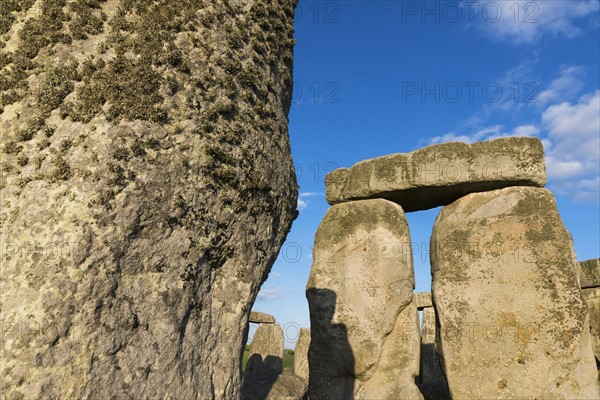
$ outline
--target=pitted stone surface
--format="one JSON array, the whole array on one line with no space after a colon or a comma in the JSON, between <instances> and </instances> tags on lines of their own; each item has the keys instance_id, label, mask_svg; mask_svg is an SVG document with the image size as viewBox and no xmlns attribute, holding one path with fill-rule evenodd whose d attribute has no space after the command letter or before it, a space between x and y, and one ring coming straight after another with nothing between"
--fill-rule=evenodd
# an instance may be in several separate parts
<instances>
[{"instance_id":1,"label":"pitted stone surface","mask_svg":"<svg viewBox=\"0 0 600 400\"><path fill-rule=\"evenodd\" d=\"M388 355L410 347L405 341L389 340L401 312L411 303L414 286L414 279L409 230L403 210L398 205L383 199L375 199L340 204L332 207L328 210L316 233L312 268L306 292L310 310L311 326L309 393L311 399L350 398L355 397L371 378L381 383L381 393L394 393L395 398L416 388L414 382L407 378L414 374L413 366L418 364L418 350L393 362ZM387 382L385 378L391 367L406 387L398 388L398 382Z\"/></svg>"},{"instance_id":2,"label":"pitted stone surface","mask_svg":"<svg viewBox=\"0 0 600 400\"><path fill-rule=\"evenodd\" d=\"M592 348L587 309L578 284L577 271L578 267L571 237L560 218L554 198L548 190L530 187L513 187L504 189L468 195L442 209L435 223L431 240L432 256L433 298L441 330L437 339L452 399L510 398L540 398L599 399L597 376Z\"/></svg>"},{"instance_id":3,"label":"pitted stone surface","mask_svg":"<svg viewBox=\"0 0 600 400\"><path fill-rule=\"evenodd\" d=\"M348 201L373 198L385 198L400 204L405 212L429 209L448 204L469 193L487 191L512 186L532 186L543 187L546 183L545 163L542 143L539 139L527 137L512 137L470 144L454 142L434 145L408 153L399 153L359 162L351 168L342 168L329 173L326 178L326 198L330 205Z\"/></svg>"}]
</instances>

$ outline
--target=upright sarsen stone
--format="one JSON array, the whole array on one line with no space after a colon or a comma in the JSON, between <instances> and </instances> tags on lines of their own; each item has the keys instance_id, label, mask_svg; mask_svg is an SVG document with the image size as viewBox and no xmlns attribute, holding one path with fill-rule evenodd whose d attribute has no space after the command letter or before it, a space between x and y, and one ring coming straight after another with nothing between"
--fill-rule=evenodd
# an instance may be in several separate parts
<instances>
[{"instance_id":1,"label":"upright sarsen stone","mask_svg":"<svg viewBox=\"0 0 600 400\"><path fill-rule=\"evenodd\" d=\"M309 328L301 328L294 352L294 373L308 381L309 375L308 353L310 342L311 333Z\"/></svg>"},{"instance_id":2,"label":"upright sarsen stone","mask_svg":"<svg viewBox=\"0 0 600 400\"><path fill-rule=\"evenodd\" d=\"M280 374L283 370L284 335L283 330L278 324L260 324L254 335L253 340L249 348L249 358L246 368L247 372L269 375L269 374L276 375Z\"/></svg>"},{"instance_id":3,"label":"upright sarsen stone","mask_svg":"<svg viewBox=\"0 0 600 400\"><path fill-rule=\"evenodd\" d=\"M0 0L0 244L0 319L3 331L10 329L10 339L0 341L0 394L8 399L239 399L241 359L250 309L296 216L297 189L288 136L288 119L292 90L293 25L295 0L106 0L84 1L50 0L24 1Z\"/></svg>"},{"instance_id":4,"label":"upright sarsen stone","mask_svg":"<svg viewBox=\"0 0 600 400\"><path fill-rule=\"evenodd\" d=\"M390 355L398 349L411 348L405 342L390 339L403 336L395 327L402 311L411 303L414 284L413 268L409 230L402 207L386 200L376 199L341 204L331 207L326 214L316 233L313 254L313 264L306 292L310 310L311 326L311 340L309 352L309 395L311 399L334 399L360 398L361 391L374 376L381 385L379 389L390 398L397 398L403 394L416 390L414 379L418 365L418 339L415 351L394 360ZM392 368L397 379L391 381L386 380Z\"/></svg>"},{"instance_id":5,"label":"upright sarsen stone","mask_svg":"<svg viewBox=\"0 0 600 400\"><path fill-rule=\"evenodd\" d=\"M441 330L438 337L438 345L452 398L463 399L504 398L541 398L598 399L599 395L589 330L587 309L578 284L578 268L571 237L560 219L554 198L548 190L529 187L512 187L504 189L468 195L442 209L434 225L431 242L432 255L433 299Z\"/></svg>"}]
</instances>

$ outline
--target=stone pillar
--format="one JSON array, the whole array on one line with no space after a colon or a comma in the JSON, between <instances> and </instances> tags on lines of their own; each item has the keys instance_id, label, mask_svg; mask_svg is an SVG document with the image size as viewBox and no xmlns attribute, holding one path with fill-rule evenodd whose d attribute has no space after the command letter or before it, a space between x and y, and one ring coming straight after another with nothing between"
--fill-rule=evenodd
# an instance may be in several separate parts
<instances>
[{"instance_id":1,"label":"stone pillar","mask_svg":"<svg viewBox=\"0 0 600 400\"><path fill-rule=\"evenodd\" d=\"M580 281L583 295L587 303L590 320L590 330L592 337L592 342L595 355L597 368L599 372L599 383L600 381L600 259L592 259L580 263Z\"/></svg>"},{"instance_id":2,"label":"stone pillar","mask_svg":"<svg viewBox=\"0 0 600 400\"><path fill-rule=\"evenodd\" d=\"M307 380L308 380L309 376L308 351L310 343L311 335L310 329L306 328L301 328L294 352L294 373L299 376Z\"/></svg>"},{"instance_id":3,"label":"stone pillar","mask_svg":"<svg viewBox=\"0 0 600 400\"><path fill-rule=\"evenodd\" d=\"M375 199L338 204L329 209L316 233L312 268L306 292L310 310L311 324L311 342L309 352L309 395L311 400L332 399L367 398L369 393L377 393L378 398L422 398L414 382L418 369L419 352L418 337L408 337L403 329L418 327L415 307L411 305L414 280L409 230L403 210L398 205L384 199Z\"/></svg>"},{"instance_id":4,"label":"stone pillar","mask_svg":"<svg viewBox=\"0 0 600 400\"><path fill-rule=\"evenodd\" d=\"M438 356L435 349L436 329L435 311L433 307L429 306L423 308L423 312L421 330L421 343L420 350L421 354L420 373L418 380L418 385L426 400L441 400L450 399L446 380L443 374Z\"/></svg>"},{"instance_id":5,"label":"stone pillar","mask_svg":"<svg viewBox=\"0 0 600 400\"><path fill-rule=\"evenodd\" d=\"M481 193L470 194L443 208L435 223L431 241L432 257L433 297L440 328L438 343L452 398L461 399L504 398L544 398L599 399L597 376L588 325L588 313L577 279L577 263L571 237L560 218L553 195L548 190L529 187L513 187Z\"/></svg>"},{"instance_id":6,"label":"stone pillar","mask_svg":"<svg viewBox=\"0 0 600 400\"><path fill-rule=\"evenodd\" d=\"M283 369L282 364L284 346L284 334L282 328L276 324L260 324L253 338L249 351L250 357L246 366L246 371L253 373L264 373L281 374Z\"/></svg>"}]
</instances>

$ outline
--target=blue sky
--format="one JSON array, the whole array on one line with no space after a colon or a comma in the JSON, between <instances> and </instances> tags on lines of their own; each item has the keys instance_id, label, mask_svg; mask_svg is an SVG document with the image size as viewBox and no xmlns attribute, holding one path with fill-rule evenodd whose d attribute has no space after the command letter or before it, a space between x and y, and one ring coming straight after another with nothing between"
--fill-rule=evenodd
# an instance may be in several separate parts
<instances>
[{"instance_id":1,"label":"blue sky","mask_svg":"<svg viewBox=\"0 0 600 400\"><path fill-rule=\"evenodd\" d=\"M545 147L549 188L556 196L560 213L573 238L579 261L600 256L600 63L599 0L539 1L309 1L301 0L297 9L293 105L289 116L292 151L300 185L299 216L268 279L261 289L253 310L274 314L286 333L286 347L293 348L298 328L310 326L305 289L311 266L311 251L315 232L328 207L324 197L324 176L337 167L348 167L361 160L398 152L408 152L430 144L455 140L471 142L512 135L529 135L541 138ZM416 291L430 291L429 238L439 209L407 214L414 246Z\"/></svg>"}]
</instances>

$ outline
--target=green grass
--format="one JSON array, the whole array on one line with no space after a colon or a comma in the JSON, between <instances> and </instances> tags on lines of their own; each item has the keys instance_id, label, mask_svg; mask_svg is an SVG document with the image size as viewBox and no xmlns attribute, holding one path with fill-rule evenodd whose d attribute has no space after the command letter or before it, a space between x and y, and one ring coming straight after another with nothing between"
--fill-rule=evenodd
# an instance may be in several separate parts
<instances>
[{"instance_id":1,"label":"green grass","mask_svg":"<svg viewBox=\"0 0 600 400\"><path fill-rule=\"evenodd\" d=\"M289 370L293 373L294 363L294 355L289 354L286 352L284 352L283 361L283 366L284 370ZM245 351L243 355L242 365L242 369L246 370L245 369L248 359L250 355L249 351Z\"/></svg>"}]
</instances>

